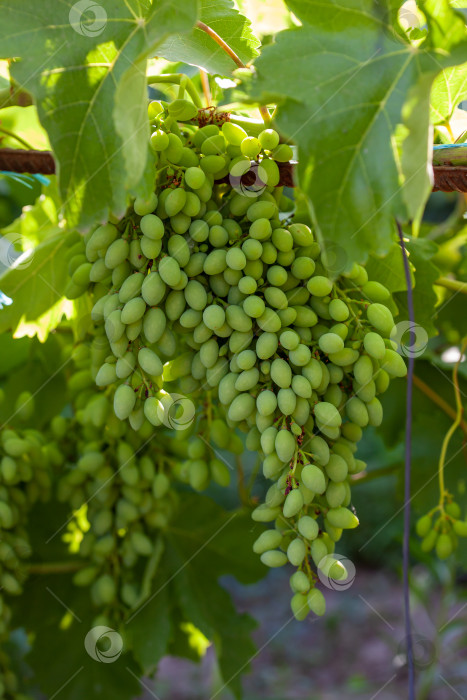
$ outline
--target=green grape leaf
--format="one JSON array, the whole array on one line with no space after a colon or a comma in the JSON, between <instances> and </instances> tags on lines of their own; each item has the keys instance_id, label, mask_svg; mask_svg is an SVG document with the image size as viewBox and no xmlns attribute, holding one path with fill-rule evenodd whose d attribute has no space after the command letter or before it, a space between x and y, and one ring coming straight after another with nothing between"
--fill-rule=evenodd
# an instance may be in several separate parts
<instances>
[{"instance_id":1,"label":"green grape leaf","mask_svg":"<svg viewBox=\"0 0 467 700\"><path fill-rule=\"evenodd\" d=\"M178 627L181 613L184 620L196 628L215 645L224 682L239 697L241 672L246 668L255 651L250 635L256 623L247 615L238 615L227 592L218 582L220 575L231 574L244 583L252 583L265 575L264 568L252 550L252 545L258 534L247 511L227 512L209 498L200 495L182 494L179 515L166 529L166 541L162 564L153 583L153 593L134 614L129 624L130 635L134 639L143 640L146 633L146 643L156 651L152 663L156 662L160 651L157 642L151 638L159 633L157 623L151 628L143 618L163 621L162 635L166 634L164 607L161 599L169 590L169 597L174 607ZM141 643L134 647L137 660L145 666L148 661L148 655ZM187 647L184 639L182 648Z\"/></svg>"},{"instance_id":2,"label":"green grape leaf","mask_svg":"<svg viewBox=\"0 0 467 700\"><path fill-rule=\"evenodd\" d=\"M96 5L97 13L79 13L79 3L67 0L58 4L52 0L43 0L40 14L33 0L25 0L19 5L13 0L0 0L1 25L0 30L1 56L18 58L11 67L12 77L34 95L41 123L47 131L58 163L61 193L69 226L89 227L96 221L106 220L109 211L120 217L126 209L128 188L137 187L143 175L148 149L149 126L143 107L146 101L145 60L161 42L174 32L180 33L190 30L196 20L197 0L186 0L181 4L172 0L160 0L145 12L137 0L122 3L118 0L108 0L104 6Z\"/></svg>"},{"instance_id":3,"label":"green grape leaf","mask_svg":"<svg viewBox=\"0 0 467 700\"><path fill-rule=\"evenodd\" d=\"M258 53L257 49L260 42L252 31L250 21L236 10L232 0L200 0L201 11L199 19L214 30L234 51L245 64L252 60ZM172 36L158 48L158 55L172 61L182 61L199 67L212 74L229 75L237 67L235 63L212 38L199 28L194 28L191 33L183 36Z\"/></svg>"},{"instance_id":4,"label":"green grape leaf","mask_svg":"<svg viewBox=\"0 0 467 700\"><path fill-rule=\"evenodd\" d=\"M288 6L303 21L303 26L279 33L273 44L265 46L255 63L256 75L244 85L250 96L261 103L278 102L276 123L281 132L298 144L298 177L301 188L308 194L310 211L321 240L330 240L342 246L348 254L349 261L365 261L371 251L382 254L388 251L394 239L394 217L404 221L419 215L430 189L428 156L429 148L428 108L431 82L442 69L467 60L466 30L462 17L450 9L447 0L428 0L420 4L429 28L427 36L417 47L395 30L394 12L401 3L352 0L344 5L338 0L328 2L289 0Z\"/></svg>"},{"instance_id":5,"label":"green grape leaf","mask_svg":"<svg viewBox=\"0 0 467 700\"><path fill-rule=\"evenodd\" d=\"M126 626L126 631L136 658L143 668L145 673L152 673L160 660L167 652L167 647L171 638L172 624L170 614L171 602L169 596L169 588L166 582L171 577L164 562L157 576L156 582L163 581L159 586L160 590L156 589L156 595L152 594L148 604L144 606L141 614L137 611L135 617L131 616Z\"/></svg>"},{"instance_id":6,"label":"green grape leaf","mask_svg":"<svg viewBox=\"0 0 467 700\"><path fill-rule=\"evenodd\" d=\"M434 323L437 314L436 307L438 299L433 287L434 283L440 277L440 271L432 261L438 249L435 243L426 239L410 238L405 241L414 278L413 294L415 323L420 326L429 337L437 334L437 329ZM406 292L396 292L394 296L399 312L398 321L407 320L408 316L407 296Z\"/></svg>"},{"instance_id":7,"label":"green grape leaf","mask_svg":"<svg viewBox=\"0 0 467 700\"><path fill-rule=\"evenodd\" d=\"M69 245L75 240L77 233L60 231L47 238L36 247L31 249L18 259L0 275L0 290L13 300L12 304L4 308L0 314L0 332L7 330L15 330L21 321L35 321L56 304L61 298L69 280L67 269L67 253ZM7 245L5 255L9 256L11 249ZM0 242L7 240L14 244L12 239L2 238Z\"/></svg>"},{"instance_id":8,"label":"green grape leaf","mask_svg":"<svg viewBox=\"0 0 467 700\"><path fill-rule=\"evenodd\" d=\"M430 112L431 120L434 125L443 124L451 119L457 106L467 95L467 64L444 69L436 78L432 86Z\"/></svg>"},{"instance_id":9,"label":"green grape leaf","mask_svg":"<svg viewBox=\"0 0 467 700\"><path fill-rule=\"evenodd\" d=\"M88 589L81 590L72 585L69 574L48 576L34 577L26 584L24 597L28 602L21 614L21 626L35 630L34 645L26 660L32 668L40 688L49 697L61 693L69 700L98 700L104 696L120 700L129 700L141 694L139 679L141 672L129 653L124 653L111 662L100 662L98 658L92 658L85 647L86 634L94 627ZM115 631L112 641L118 640L119 632Z\"/></svg>"},{"instance_id":10,"label":"green grape leaf","mask_svg":"<svg viewBox=\"0 0 467 700\"><path fill-rule=\"evenodd\" d=\"M377 281L384 285L390 292L403 291L407 289L402 254L399 244L393 244L385 257L378 257L372 253L369 258L366 267L369 279Z\"/></svg>"}]
</instances>

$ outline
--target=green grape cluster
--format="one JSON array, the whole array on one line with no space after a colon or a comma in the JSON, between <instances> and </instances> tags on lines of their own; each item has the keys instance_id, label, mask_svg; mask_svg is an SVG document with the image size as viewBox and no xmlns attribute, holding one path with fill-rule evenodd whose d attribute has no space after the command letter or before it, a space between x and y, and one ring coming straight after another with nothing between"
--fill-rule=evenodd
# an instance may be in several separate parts
<instances>
[{"instance_id":1,"label":"green grape cluster","mask_svg":"<svg viewBox=\"0 0 467 700\"><path fill-rule=\"evenodd\" d=\"M439 559L444 560L448 558L458 547L458 537L462 538L467 537L467 522L466 517L462 518L461 506L454 500L450 494L446 494L447 498L447 503L440 504L425 515L419 518L416 524L416 531L419 537L422 538L421 547L422 551L427 553L434 550Z\"/></svg>"},{"instance_id":2,"label":"green grape cluster","mask_svg":"<svg viewBox=\"0 0 467 700\"><path fill-rule=\"evenodd\" d=\"M212 479L221 484L229 482L225 466L210 453L210 442L235 452L241 449L232 428L247 433L246 447L263 455L263 475L274 482L261 505L252 513L256 522L275 522L275 528L262 534L254 546L266 566L277 567L289 562L297 569L291 578L292 608L297 617L324 612L324 598L316 586L316 566L333 578L346 577L345 568L331 556L343 531L359 525L351 506L350 479L366 465L354 456L364 427L382 423L382 407L377 395L385 392L392 377L403 377L407 369L390 338L394 325L388 289L369 279L363 266L355 265L336 280L330 278L320 246L309 227L288 218L289 205L279 184L278 162L291 159L291 148L270 128L253 137L233 122L203 126L181 122L194 118L193 105L184 99L168 104L153 101L149 106L151 143L157 166L155 190L146 202L137 198L121 221L111 221L89 233L70 259L72 294L88 287L93 297L92 320L94 324L89 363L73 377L72 383L88 398L78 405L77 420L85 423L98 404L108 419L108 395L112 396L114 414L140 438L165 425L175 389L188 397L198 409L197 436L192 430L187 454L173 466L174 477L202 491ZM80 479L76 507L92 486L94 477L78 466L73 478ZM241 179L255 164L262 187L243 189ZM82 454L106 451L101 442L89 435L80 447ZM118 438L135 448L124 427ZM91 387L93 381L105 392L95 394Z\"/></svg>"},{"instance_id":3,"label":"green grape cluster","mask_svg":"<svg viewBox=\"0 0 467 700\"><path fill-rule=\"evenodd\" d=\"M28 529L28 520L31 509L39 501L47 501L51 495L53 472L63 465L63 458L53 439L38 430L19 426L28 422L34 411L34 400L29 391L18 394L11 418L16 423L14 428L7 423L0 432L0 644L8 640L12 612L9 598L21 595L28 570L28 560L32 554ZM17 698L24 697L17 694L18 680L10 667L9 656L0 651L0 697Z\"/></svg>"}]
</instances>

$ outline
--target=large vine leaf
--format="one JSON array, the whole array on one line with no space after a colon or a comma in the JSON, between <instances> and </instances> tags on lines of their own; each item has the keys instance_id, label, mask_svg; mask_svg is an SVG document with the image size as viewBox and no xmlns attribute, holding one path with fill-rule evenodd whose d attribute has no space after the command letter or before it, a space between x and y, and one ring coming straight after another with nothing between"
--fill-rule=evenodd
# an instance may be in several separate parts
<instances>
[{"instance_id":1,"label":"large vine leaf","mask_svg":"<svg viewBox=\"0 0 467 700\"><path fill-rule=\"evenodd\" d=\"M215 645L223 679L238 698L240 692L240 677L256 650L249 636L256 623L247 615L238 615L228 593L218 582L220 575L231 574L244 583L253 583L265 574L264 568L252 551L252 544L258 533L252 526L250 515L244 511L227 512L213 501L200 495L184 494L181 499L179 516L166 530L163 561L153 582L151 595L129 622L127 629L137 661L150 671L163 653L158 635L166 640L169 629L168 606L164 599L168 591L173 610L175 628L180 610L185 620L196 628Z\"/></svg>"},{"instance_id":2,"label":"large vine leaf","mask_svg":"<svg viewBox=\"0 0 467 700\"><path fill-rule=\"evenodd\" d=\"M69 279L67 269L68 265L67 252L70 244L76 240L76 232L65 232L57 227L57 232L17 259L13 265L0 274L0 288L2 292L12 299L13 303L0 311L0 333L8 330L15 331L20 322L36 321L47 311L53 307L62 297Z\"/></svg>"},{"instance_id":3,"label":"large vine leaf","mask_svg":"<svg viewBox=\"0 0 467 700\"><path fill-rule=\"evenodd\" d=\"M287 4L303 23L301 27L279 33L274 44L266 46L255 63L256 76L247 87L251 96L262 102L278 102L277 124L280 130L299 145L298 181L309 197L310 209L321 238L336 242L346 249L350 260L365 261L370 251L385 253L393 241L394 217L404 220L418 216L430 189L429 166L429 97L432 81L443 68L467 61L466 29L462 17L450 8L447 0L427 0L421 4L430 31L420 45L412 44L393 29L395 9L402 3L393 1L351 0L343 4L338 0L290 0Z\"/></svg>"},{"instance_id":4,"label":"large vine leaf","mask_svg":"<svg viewBox=\"0 0 467 700\"><path fill-rule=\"evenodd\" d=\"M457 106L467 95L467 64L443 70L437 77L434 82L431 94L431 102L430 113L432 123L436 125L445 123L451 119Z\"/></svg>"},{"instance_id":5,"label":"large vine leaf","mask_svg":"<svg viewBox=\"0 0 467 700\"><path fill-rule=\"evenodd\" d=\"M19 58L12 66L12 74L15 80L35 96L41 122L48 133L58 165L61 192L69 225L87 228L95 222L105 220L109 212L121 217L126 207L126 191L137 186L142 177L146 161L149 130L144 106L146 91L145 77L146 59L160 42L174 32L179 33L190 30L196 20L197 0L156 0L148 10L137 0L108 0L104 6L96 5L97 15L78 14L73 0L43 0L39 13L34 0L18 3L13 0L0 0L1 25L0 30L1 56Z\"/></svg>"},{"instance_id":6,"label":"large vine leaf","mask_svg":"<svg viewBox=\"0 0 467 700\"><path fill-rule=\"evenodd\" d=\"M211 74L229 75L236 67L234 61L220 48L214 40L203 31L198 28L194 28L191 33L183 36L172 36L159 47L157 51L158 55L172 61L183 61L189 64L198 66ZM210 27L226 41L244 63L251 61L258 53L257 48L260 43L252 31L250 21L235 9L232 0L201 0L201 13L199 19Z\"/></svg>"}]
</instances>

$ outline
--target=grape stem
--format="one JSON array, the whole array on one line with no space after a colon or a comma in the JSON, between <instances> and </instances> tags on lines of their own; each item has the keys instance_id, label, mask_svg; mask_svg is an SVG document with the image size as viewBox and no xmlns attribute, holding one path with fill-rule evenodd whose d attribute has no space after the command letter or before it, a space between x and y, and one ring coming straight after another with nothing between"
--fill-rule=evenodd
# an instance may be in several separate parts
<instances>
[{"instance_id":1,"label":"grape stem","mask_svg":"<svg viewBox=\"0 0 467 700\"><path fill-rule=\"evenodd\" d=\"M86 562L82 561L67 561L63 562L34 563L29 564L28 569L29 574L41 574L41 575L66 573L78 571L86 566Z\"/></svg>"},{"instance_id":2,"label":"grape stem","mask_svg":"<svg viewBox=\"0 0 467 700\"><path fill-rule=\"evenodd\" d=\"M200 77L203 90L204 97L206 102L206 107L210 107L212 100L212 98L209 83L208 74L202 69L200 69Z\"/></svg>"},{"instance_id":3,"label":"grape stem","mask_svg":"<svg viewBox=\"0 0 467 700\"><path fill-rule=\"evenodd\" d=\"M234 62L239 68L248 68L234 51L211 27L200 21L197 21L196 26L210 36ZM259 110L265 124L269 124L271 120L269 112L266 106L260 106Z\"/></svg>"},{"instance_id":4,"label":"grape stem","mask_svg":"<svg viewBox=\"0 0 467 700\"><path fill-rule=\"evenodd\" d=\"M181 74L153 74L150 69L147 74L147 80L149 84L155 84L159 83L166 84L180 85L181 79L186 78L185 89L198 109L202 109L201 99L195 86L188 76Z\"/></svg>"},{"instance_id":5,"label":"grape stem","mask_svg":"<svg viewBox=\"0 0 467 700\"><path fill-rule=\"evenodd\" d=\"M34 147L21 137L8 129L2 126L0 126L0 133L5 135L16 140L28 150L34 150Z\"/></svg>"},{"instance_id":6,"label":"grape stem","mask_svg":"<svg viewBox=\"0 0 467 700\"><path fill-rule=\"evenodd\" d=\"M416 375L413 376L414 385L436 404L450 417L455 421L456 415L456 411L438 394L421 379ZM461 419L460 426L464 433L467 434L467 423Z\"/></svg>"},{"instance_id":7,"label":"grape stem","mask_svg":"<svg viewBox=\"0 0 467 700\"><path fill-rule=\"evenodd\" d=\"M439 487L440 493L439 509L444 516L444 506L446 495L444 477L444 469L447 450L452 436L461 423L463 414L463 408L459 385L458 374L459 366L463 358L464 352L467 347L467 336L462 343L459 359L456 363L453 370L453 383L455 392L456 412L455 420L449 429L444 438L441 450L438 467Z\"/></svg>"},{"instance_id":8,"label":"grape stem","mask_svg":"<svg viewBox=\"0 0 467 700\"><path fill-rule=\"evenodd\" d=\"M445 277L440 277L434 284L437 286L443 287L447 289L465 294L467 294L467 283Z\"/></svg>"}]
</instances>

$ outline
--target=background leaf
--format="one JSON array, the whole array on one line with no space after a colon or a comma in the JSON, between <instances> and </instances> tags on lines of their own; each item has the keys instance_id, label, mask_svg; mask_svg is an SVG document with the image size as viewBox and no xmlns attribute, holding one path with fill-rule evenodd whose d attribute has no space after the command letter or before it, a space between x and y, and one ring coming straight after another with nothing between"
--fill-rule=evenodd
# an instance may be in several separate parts
<instances>
[{"instance_id":1,"label":"background leaf","mask_svg":"<svg viewBox=\"0 0 467 700\"><path fill-rule=\"evenodd\" d=\"M226 41L244 63L251 61L258 53L257 49L260 43L251 29L250 21L235 9L232 0L201 0L201 13L199 19L210 27ZM189 35L171 37L158 48L158 55L172 61L181 61L198 66L210 73L224 75L229 75L236 67L234 61L218 46L216 42L203 31L195 27Z\"/></svg>"},{"instance_id":2,"label":"background leaf","mask_svg":"<svg viewBox=\"0 0 467 700\"><path fill-rule=\"evenodd\" d=\"M442 68L467 59L467 46L464 21L449 8L445 0L423 3L422 7L431 33L418 48L400 38L393 28L395 3L352 0L344 5L336 0L302 2L291 0L287 4L304 23L302 27L278 33L274 44L265 47L255 63L257 76L247 88L252 96L262 102L278 102L277 124L281 131L297 143L299 150L298 176L301 187L306 192L321 238L338 242L347 252L350 260L365 261L370 250L381 254L389 249L394 235L393 218L403 220L419 211L429 190L428 163L428 98L432 80ZM411 156L401 160L399 150L401 145ZM404 193L403 182L411 188Z\"/></svg>"},{"instance_id":3,"label":"background leaf","mask_svg":"<svg viewBox=\"0 0 467 700\"><path fill-rule=\"evenodd\" d=\"M161 0L153 5L146 16L137 0L122 3L117 0L108 0L101 8L101 25L86 24L86 15L72 27L69 14L74 3L70 0L59 3L44 0L39 14L33 0L26 0L19 5L13 0L0 0L1 19L0 40L2 56L15 56L19 58L11 68L15 80L33 94L36 99L41 123L47 131L59 166L60 189L69 225L87 228L96 221L104 221L110 212L120 217L126 209L126 188L137 185L143 173L147 155L147 140L149 133L146 115L141 107L146 98L146 86L141 76L145 71L145 59L154 49L157 44L171 33L189 30L196 20L196 0L185 0L182 5L171 0ZM113 124L112 115L117 122L117 130ZM137 107L127 111L133 103Z\"/></svg>"}]
</instances>

